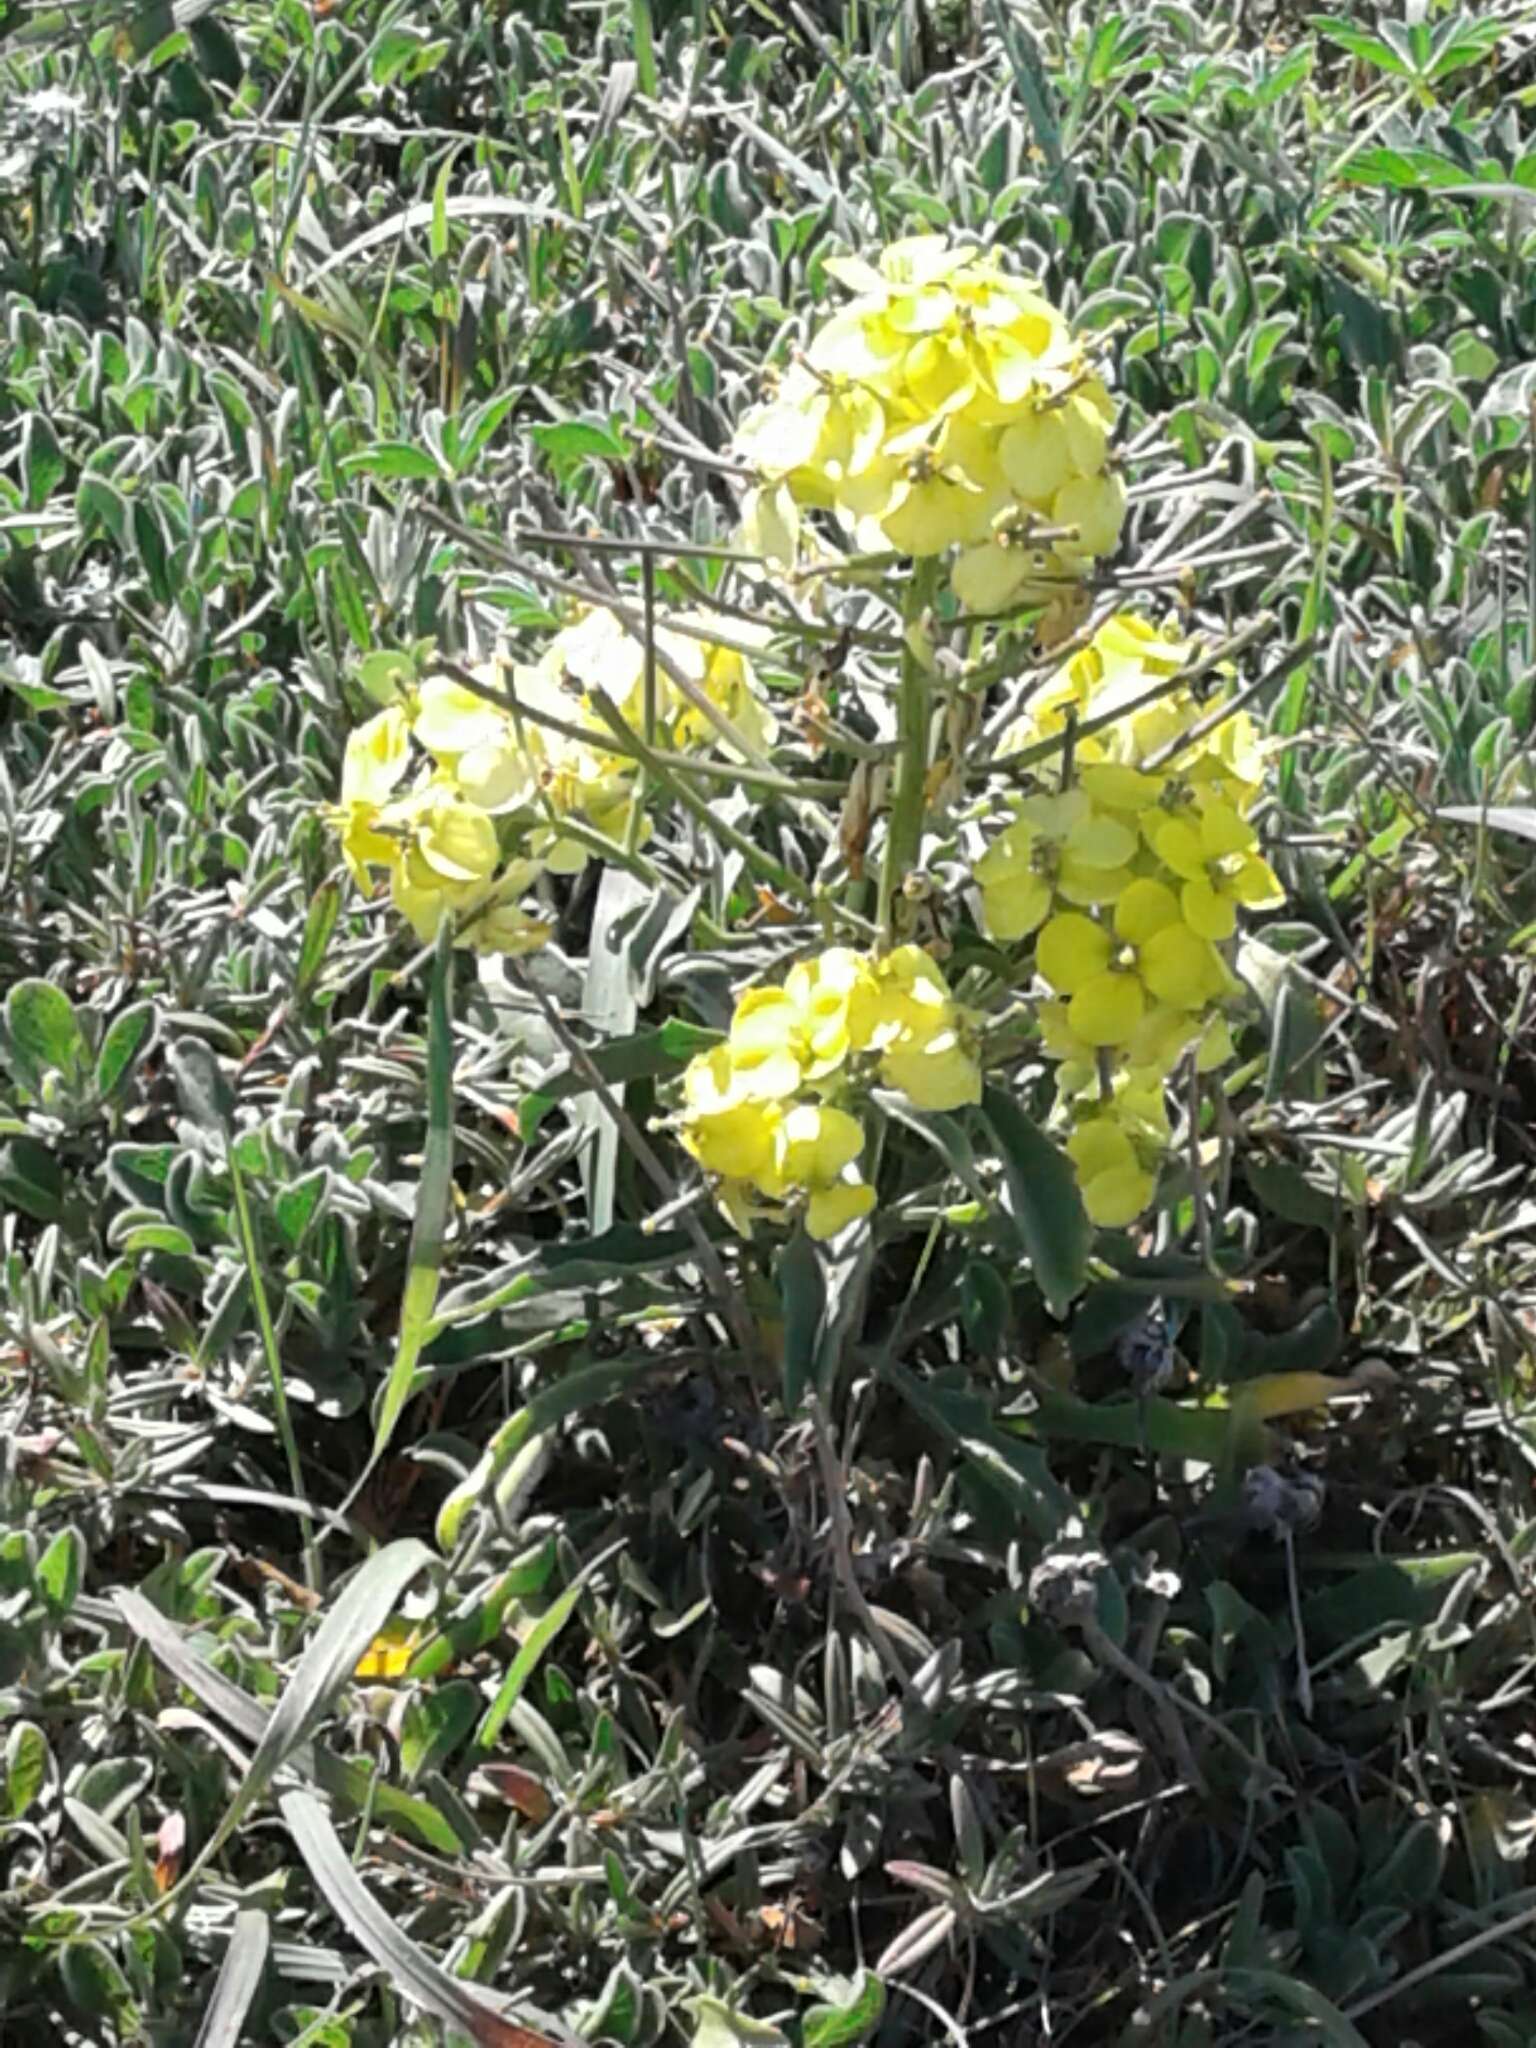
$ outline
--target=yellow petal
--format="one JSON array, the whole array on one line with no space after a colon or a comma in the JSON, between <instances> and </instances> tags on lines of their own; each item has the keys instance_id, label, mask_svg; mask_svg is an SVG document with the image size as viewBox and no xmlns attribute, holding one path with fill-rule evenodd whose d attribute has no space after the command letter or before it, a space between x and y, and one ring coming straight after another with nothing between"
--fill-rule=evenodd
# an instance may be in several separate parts
<instances>
[{"instance_id":1,"label":"yellow petal","mask_svg":"<svg viewBox=\"0 0 1536 2048\"><path fill-rule=\"evenodd\" d=\"M881 1074L886 1083L904 1092L917 1108L936 1112L956 1109L981 1100L981 1069L952 1032L943 1032L920 1045L902 1044L889 1049L882 1058Z\"/></svg>"},{"instance_id":2,"label":"yellow petal","mask_svg":"<svg viewBox=\"0 0 1536 2048\"><path fill-rule=\"evenodd\" d=\"M1078 1126L1068 1137L1065 1148L1078 1171L1080 1179L1088 1179L1135 1163L1135 1151L1129 1136L1109 1117L1097 1117Z\"/></svg>"},{"instance_id":3,"label":"yellow petal","mask_svg":"<svg viewBox=\"0 0 1536 2048\"><path fill-rule=\"evenodd\" d=\"M1181 922L1157 930L1140 949L1140 970L1147 987L1155 997L1177 1009L1197 1009L1219 986L1219 969L1207 941Z\"/></svg>"},{"instance_id":4,"label":"yellow petal","mask_svg":"<svg viewBox=\"0 0 1536 2048\"><path fill-rule=\"evenodd\" d=\"M1269 864L1256 854L1244 860L1233 878L1231 885L1233 893L1242 904L1249 908L1264 909L1279 907L1285 900L1284 890Z\"/></svg>"},{"instance_id":5,"label":"yellow petal","mask_svg":"<svg viewBox=\"0 0 1536 2048\"><path fill-rule=\"evenodd\" d=\"M808 1201L805 1221L808 1234L819 1241L833 1237L852 1222L869 1214L876 1205L875 1189L861 1182L840 1182L828 1188L813 1191Z\"/></svg>"},{"instance_id":6,"label":"yellow petal","mask_svg":"<svg viewBox=\"0 0 1536 2048\"><path fill-rule=\"evenodd\" d=\"M1208 857L1200 833L1191 824L1179 819L1171 819L1156 826L1152 842L1158 857L1177 875L1186 881L1204 877Z\"/></svg>"},{"instance_id":7,"label":"yellow petal","mask_svg":"<svg viewBox=\"0 0 1536 2048\"><path fill-rule=\"evenodd\" d=\"M1101 1174L1084 1183L1081 1190L1084 1206L1091 1221L1101 1228L1116 1229L1127 1227L1147 1210L1155 1194L1155 1177L1138 1166L1132 1165Z\"/></svg>"},{"instance_id":8,"label":"yellow petal","mask_svg":"<svg viewBox=\"0 0 1536 2048\"><path fill-rule=\"evenodd\" d=\"M1220 802L1207 805L1202 814L1200 824L1200 839L1207 860L1247 852L1256 844L1256 835L1252 826L1229 805Z\"/></svg>"},{"instance_id":9,"label":"yellow petal","mask_svg":"<svg viewBox=\"0 0 1536 2048\"><path fill-rule=\"evenodd\" d=\"M514 738L509 715L455 680L440 676L427 677L420 690L413 728L417 740L439 759L450 760L474 747L504 743Z\"/></svg>"},{"instance_id":10,"label":"yellow petal","mask_svg":"<svg viewBox=\"0 0 1536 2048\"><path fill-rule=\"evenodd\" d=\"M1206 877L1202 876L1183 884L1180 899L1183 921L1203 938L1215 942L1223 941L1233 936L1237 923L1235 905L1229 896L1216 888Z\"/></svg>"},{"instance_id":11,"label":"yellow petal","mask_svg":"<svg viewBox=\"0 0 1536 2048\"><path fill-rule=\"evenodd\" d=\"M1063 555L1098 557L1111 553L1118 543L1126 509L1125 488L1119 477L1108 473L1093 477L1077 478L1065 484L1056 494L1050 510L1053 524L1073 526L1078 530L1076 540L1056 544Z\"/></svg>"},{"instance_id":12,"label":"yellow petal","mask_svg":"<svg viewBox=\"0 0 1536 2048\"><path fill-rule=\"evenodd\" d=\"M1179 921L1180 911L1179 900L1168 886L1154 879L1143 877L1132 882L1115 903L1114 924L1117 935L1132 945L1142 945L1157 932Z\"/></svg>"},{"instance_id":13,"label":"yellow petal","mask_svg":"<svg viewBox=\"0 0 1536 2048\"><path fill-rule=\"evenodd\" d=\"M739 1000L730 1027L729 1038L733 1051L790 1051L799 1033L801 1018L800 1010L787 991L774 988L748 990Z\"/></svg>"},{"instance_id":14,"label":"yellow petal","mask_svg":"<svg viewBox=\"0 0 1536 2048\"><path fill-rule=\"evenodd\" d=\"M1026 872L988 886L983 884L982 897L984 921L991 936L1003 943L1013 942L1038 929L1050 913L1053 897L1051 885L1043 876Z\"/></svg>"},{"instance_id":15,"label":"yellow petal","mask_svg":"<svg viewBox=\"0 0 1536 2048\"><path fill-rule=\"evenodd\" d=\"M1074 461L1070 439L1059 409L1039 411L1007 428L999 440L998 455L1009 481L1019 496L1042 510L1050 507L1057 494L1078 474L1081 466Z\"/></svg>"},{"instance_id":16,"label":"yellow petal","mask_svg":"<svg viewBox=\"0 0 1536 2048\"><path fill-rule=\"evenodd\" d=\"M1060 993L1070 995L1108 967L1113 944L1106 928L1079 912L1062 912L1051 918L1040 932L1036 950L1036 965L1042 977Z\"/></svg>"},{"instance_id":17,"label":"yellow petal","mask_svg":"<svg viewBox=\"0 0 1536 2048\"><path fill-rule=\"evenodd\" d=\"M997 541L989 541L964 549L957 558L950 576L956 600L968 611L989 614L1002 610L1014 600L1027 580L1029 572L1028 551L1019 548L1002 546Z\"/></svg>"},{"instance_id":18,"label":"yellow petal","mask_svg":"<svg viewBox=\"0 0 1536 2048\"><path fill-rule=\"evenodd\" d=\"M1073 995L1069 1008L1068 1019L1071 1030L1085 1043L1092 1046L1112 1047L1128 1044L1141 1021L1145 1004L1141 985L1135 976L1127 973L1109 972L1094 976Z\"/></svg>"},{"instance_id":19,"label":"yellow petal","mask_svg":"<svg viewBox=\"0 0 1536 2048\"><path fill-rule=\"evenodd\" d=\"M379 807L389 800L408 764L410 752L410 724L402 707L393 705L356 727L348 737L342 769L341 804L360 802Z\"/></svg>"}]
</instances>

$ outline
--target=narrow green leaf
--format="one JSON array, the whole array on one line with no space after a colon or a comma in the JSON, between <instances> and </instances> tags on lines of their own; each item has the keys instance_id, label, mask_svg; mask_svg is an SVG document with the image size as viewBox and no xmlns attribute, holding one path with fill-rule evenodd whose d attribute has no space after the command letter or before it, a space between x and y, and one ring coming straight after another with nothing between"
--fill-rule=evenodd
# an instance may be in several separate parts
<instances>
[{"instance_id":1,"label":"narrow green leaf","mask_svg":"<svg viewBox=\"0 0 1536 2048\"><path fill-rule=\"evenodd\" d=\"M65 1617L72 1611L83 1581L87 1553L84 1537L74 1525L67 1525L56 1534L39 1560L37 1568L37 1586L55 1617Z\"/></svg>"},{"instance_id":2,"label":"narrow green leaf","mask_svg":"<svg viewBox=\"0 0 1536 2048\"><path fill-rule=\"evenodd\" d=\"M592 1066L603 1081L620 1085L638 1079L670 1079L682 1071L696 1054L720 1042L720 1032L671 1018L657 1029L639 1032L595 1048L590 1055ZM549 1071L518 1104L519 1133L526 1142L532 1140L552 1106L590 1092L594 1084L586 1070L570 1061Z\"/></svg>"},{"instance_id":3,"label":"narrow green leaf","mask_svg":"<svg viewBox=\"0 0 1536 2048\"><path fill-rule=\"evenodd\" d=\"M589 1562L556 1598L528 1631L505 1675L501 1685L476 1734L475 1749L483 1755L493 1749L508 1718L546 1652L564 1628L594 1576L625 1547L623 1540L614 1543Z\"/></svg>"},{"instance_id":4,"label":"narrow green leaf","mask_svg":"<svg viewBox=\"0 0 1536 2048\"><path fill-rule=\"evenodd\" d=\"M711 1994L702 1994L688 2001L688 2007L697 2022L690 2048L788 2048L789 2037L776 2025L736 2010Z\"/></svg>"},{"instance_id":5,"label":"narrow green leaf","mask_svg":"<svg viewBox=\"0 0 1536 2048\"><path fill-rule=\"evenodd\" d=\"M15 1137L0 1145L0 1204L8 1204L43 1224L57 1221L62 1213L64 1188L63 1173L54 1151L29 1137Z\"/></svg>"},{"instance_id":6,"label":"narrow green leaf","mask_svg":"<svg viewBox=\"0 0 1536 2048\"><path fill-rule=\"evenodd\" d=\"M248 1908L239 1913L193 2048L238 2048L243 2026L261 1982L270 1940L270 1923L265 1912Z\"/></svg>"},{"instance_id":7,"label":"narrow green leaf","mask_svg":"<svg viewBox=\"0 0 1536 2048\"><path fill-rule=\"evenodd\" d=\"M985 1091L982 1110L998 1145L1009 1195L1009 1206L1036 1281L1051 1313L1061 1318L1085 1285L1093 1231L1084 1209L1071 1163L1009 1096L994 1088Z\"/></svg>"},{"instance_id":8,"label":"narrow green leaf","mask_svg":"<svg viewBox=\"0 0 1536 2048\"><path fill-rule=\"evenodd\" d=\"M658 78L655 55L652 15L650 0L631 0L631 14L636 67L640 91L649 98L656 99L658 91Z\"/></svg>"},{"instance_id":9,"label":"narrow green leaf","mask_svg":"<svg viewBox=\"0 0 1536 2048\"><path fill-rule=\"evenodd\" d=\"M413 1783L428 1769L437 1769L470 1734L480 1710L481 1696L477 1687L462 1679L417 1692L408 1702L400 1734L400 1759L407 1782Z\"/></svg>"},{"instance_id":10,"label":"narrow green leaf","mask_svg":"<svg viewBox=\"0 0 1536 2048\"><path fill-rule=\"evenodd\" d=\"M428 1123L395 1355L379 1408L370 1465L376 1464L388 1446L409 1395L421 1351L428 1340L441 1277L453 1165L453 1038L451 1008L452 925L445 919L434 954L430 987L427 1053L427 1097Z\"/></svg>"},{"instance_id":11,"label":"narrow green leaf","mask_svg":"<svg viewBox=\"0 0 1536 2048\"><path fill-rule=\"evenodd\" d=\"M1015 90L1029 118L1037 142L1053 172L1061 170L1064 160L1060 127L1050 101L1050 81L1035 41L1016 13L1009 12L1002 0L992 0L992 11L998 35L1008 55L1013 74Z\"/></svg>"},{"instance_id":12,"label":"narrow green leaf","mask_svg":"<svg viewBox=\"0 0 1536 2048\"><path fill-rule=\"evenodd\" d=\"M486 1994L443 1969L403 1931L395 1919L369 1894L320 1802L307 1792L295 1790L284 1794L279 1803L283 1818L320 1894L371 1959L409 1999L461 2031L480 2048L528 2048L528 2032L490 2003Z\"/></svg>"},{"instance_id":13,"label":"narrow green leaf","mask_svg":"<svg viewBox=\"0 0 1536 2048\"><path fill-rule=\"evenodd\" d=\"M122 1587L112 1597L133 1632L145 1641L167 1671L250 1746L261 1744L274 1710L253 1698L199 1655L165 1616L138 1593ZM367 1808L438 1853L456 1856L467 1844L436 1808L385 1781L375 1781L371 1768L357 1759L342 1759L322 1746L301 1742L289 1753L288 1763L354 1812Z\"/></svg>"},{"instance_id":14,"label":"narrow green leaf","mask_svg":"<svg viewBox=\"0 0 1536 2048\"><path fill-rule=\"evenodd\" d=\"M440 1508L435 1533L439 1547L446 1553L454 1549L465 1514L495 1486L524 1446L574 1413L612 1398L648 1367L646 1359L617 1359L566 1373L559 1381L541 1391L497 1430L473 1471L451 1492Z\"/></svg>"},{"instance_id":15,"label":"narrow green leaf","mask_svg":"<svg viewBox=\"0 0 1536 2048\"><path fill-rule=\"evenodd\" d=\"M460 149L457 145L446 154L434 183L429 241L430 252L434 262L440 264L446 261L449 248L448 222L449 217L447 204L453 175Z\"/></svg>"},{"instance_id":16,"label":"narrow green leaf","mask_svg":"<svg viewBox=\"0 0 1536 2048\"><path fill-rule=\"evenodd\" d=\"M782 1311L784 1404L787 1416L796 1414L808 1388L815 1384L818 1341L826 1312L827 1291L821 1258L815 1243L803 1229L796 1232L778 1255L776 1276Z\"/></svg>"},{"instance_id":17,"label":"narrow green leaf","mask_svg":"<svg viewBox=\"0 0 1536 2048\"><path fill-rule=\"evenodd\" d=\"M327 1612L272 1713L265 1722L256 1750L227 1810L177 1889L190 1888L285 1762L310 1739L318 1722L329 1712L343 1688L351 1682L359 1658L393 1612L405 1587L432 1561L432 1553L415 1538L396 1540L367 1559Z\"/></svg>"},{"instance_id":18,"label":"narrow green leaf","mask_svg":"<svg viewBox=\"0 0 1536 2048\"><path fill-rule=\"evenodd\" d=\"M343 457L337 467L346 475L366 474L397 480L441 481L445 474L437 458L425 449L401 441L379 441Z\"/></svg>"},{"instance_id":19,"label":"narrow green leaf","mask_svg":"<svg viewBox=\"0 0 1536 2048\"><path fill-rule=\"evenodd\" d=\"M44 506L67 474L68 462L46 412L29 408L25 415L21 441L22 472L28 509L37 509Z\"/></svg>"},{"instance_id":20,"label":"narrow green leaf","mask_svg":"<svg viewBox=\"0 0 1536 2048\"><path fill-rule=\"evenodd\" d=\"M322 968L328 946L340 914L342 897L339 885L333 881L323 884L316 892L307 914L294 977L294 995L301 999L308 995Z\"/></svg>"},{"instance_id":21,"label":"narrow green leaf","mask_svg":"<svg viewBox=\"0 0 1536 2048\"><path fill-rule=\"evenodd\" d=\"M1469 805L1443 807L1434 814L1437 818L1451 822L1473 825L1485 829L1507 833L1536 842L1536 806L1495 805L1486 807Z\"/></svg>"},{"instance_id":22,"label":"narrow green leaf","mask_svg":"<svg viewBox=\"0 0 1536 2048\"><path fill-rule=\"evenodd\" d=\"M574 460L588 455L606 461L623 461L631 452L627 441L605 423L591 420L567 420L554 423L532 426L530 436L545 453L558 460Z\"/></svg>"},{"instance_id":23,"label":"narrow green leaf","mask_svg":"<svg viewBox=\"0 0 1536 2048\"><path fill-rule=\"evenodd\" d=\"M779 1280L784 1322L783 1382L786 1411L793 1414L813 1387L826 1404L849 1344L858 1337L874 1261L873 1235L864 1224L838 1241L838 1250L812 1240L801 1230L781 1254Z\"/></svg>"}]
</instances>

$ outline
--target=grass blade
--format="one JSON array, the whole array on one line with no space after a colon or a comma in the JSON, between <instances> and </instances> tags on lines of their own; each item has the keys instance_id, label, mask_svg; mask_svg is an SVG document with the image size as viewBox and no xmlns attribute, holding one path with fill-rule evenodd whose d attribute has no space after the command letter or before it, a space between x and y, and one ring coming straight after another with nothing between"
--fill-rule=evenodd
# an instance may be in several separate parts
<instances>
[{"instance_id":1,"label":"grass blade","mask_svg":"<svg viewBox=\"0 0 1536 2048\"><path fill-rule=\"evenodd\" d=\"M427 1056L428 1125L395 1355L380 1405L370 1463L370 1470L386 1450L411 1390L420 1354L430 1335L433 1313L439 1289L453 1164L453 1044L451 1011L452 927L445 921L434 953L430 993Z\"/></svg>"},{"instance_id":2,"label":"grass blade","mask_svg":"<svg viewBox=\"0 0 1536 2048\"><path fill-rule=\"evenodd\" d=\"M236 2048L244 2022L261 1981L270 1941L270 1922L265 1914L255 1909L239 1913L213 1993L193 2048Z\"/></svg>"},{"instance_id":3,"label":"grass blade","mask_svg":"<svg viewBox=\"0 0 1536 2048\"><path fill-rule=\"evenodd\" d=\"M318 1799L296 1789L282 1796L280 1808L297 1848L327 1903L370 1957L386 1971L409 1999L463 2032L480 2048L559 2048L553 2038L527 2029L490 2006L483 1994L447 1972L408 1937L365 1888Z\"/></svg>"},{"instance_id":4,"label":"grass blade","mask_svg":"<svg viewBox=\"0 0 1536 2048\"><path fill-rule=\"evenodd\" d=\"M625 1546L616 1541L585 1566L533 1626L510 1665L496 1697L482 1721L476 1737L476 1747L482 1754L494 1747L503 1726L546 1651L566 1625L584 1591L598 1571Z\"/></svg>"}]
</instances>

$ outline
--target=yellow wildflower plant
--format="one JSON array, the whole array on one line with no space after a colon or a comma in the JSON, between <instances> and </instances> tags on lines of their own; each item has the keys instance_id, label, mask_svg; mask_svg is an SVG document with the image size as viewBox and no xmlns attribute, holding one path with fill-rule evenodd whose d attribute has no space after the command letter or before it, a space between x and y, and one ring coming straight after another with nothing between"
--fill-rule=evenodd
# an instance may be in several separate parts
<instances>
[{"instance_id":1,"label":"yellow wildflower plant","mask_svg":"<svg viewBox=\"0 0 1536 2048\"><path fill-rule=\"evenodd\" d=\"M1116 410L1098 367L1059 312L1030 284L1006 274L996 252L955 246L939 234L920 234L889 245L875 260L829 259L827 271L855 297L821 327L771 398L743 418L735 450L758 474L742 512L747 542L772 560L793 561L800 545L800 508L830 510L860 551L930 557L956 552L953 586L967 608L993 612L1072 582L1118 543L1126 499L1109 450Z\"/></svg>"},{"instance_id":2,"label":"yellow wildflower plant","mask_svg":"<svg viewBox=\"0 0 1536 2048\"><path fill-rule=\"evenodd\" d=\"M1029 967L1049 992L1036 1011L1044 1051L1057 1065L1057 1102L1089 1212L1097 1222L1120 1227L1142 1212L1153 1198L1155 1155L1167 1137L1162 1088L1182 1060L1207 1074L1233 1055L1227 1012L1241 989L1225 956L1244 911L1277 908L1284 896L1250 817L1262 786L1263 754L1255 728L1242 709L1228 710L1225 685L1199 697L1179 676L1197 652L1194 643L1126 612L1111 618L1039 689L999 743L1004 757L1074 729L1071 751L1039 765L1044 791L1017 802L974 866L983 925L999 944L1034 943Z\"/></svg>"},{"instance_id":3,"label":"yellow wildflower plant","mask_svg":"<svg viewBox=\"0 0 1536 2048\"><path fill-rule=\"evenodd\" d=\"M908 944L876 960L838 946L793 966L783 987L750 988L738 999L725 1042L692 1059L681 1080L682 1107L674 1122L684 1148L714 1181L717 1200L734 1227L745 1233L756 1217L800 1212L812 1237L829 1237L874 1208L875 1192L858 1174L866 1130L849 1102L875 1082L899 1091L921 1110L945 1110L980 1101L982 1075L971 1042L971 1019L955 1002L940 968L920 947Z\"/></svg>"},{"instance_id":4,"label":"yellow wildflower plant","mask_svg":"<svg viewBox=\"0 0 1536 2048\"><path fill-rule=\"evenodd\" d=\"M552 927L517 900L534 890L542 865L525 857L506 859L495 812L512 807L527 781L506 743L503 713L454 681L433 677L353 730L344 753L340 802L329 811L348 870L363 893L372 893L377 870L386 871L391 901L419 940L430 943L446 918L461 926L458 942L482 953L524 954L548 942Z\"/></svg>"}]
</instances>

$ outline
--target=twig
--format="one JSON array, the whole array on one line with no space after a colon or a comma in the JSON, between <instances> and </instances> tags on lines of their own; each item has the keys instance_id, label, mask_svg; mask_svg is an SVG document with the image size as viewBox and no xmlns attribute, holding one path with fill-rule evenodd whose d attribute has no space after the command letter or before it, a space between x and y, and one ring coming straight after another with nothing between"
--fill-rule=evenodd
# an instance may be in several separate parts
<instances>
[{"instance_id":1,"label":"twig","mask_svg":"<svg viewBox=\"0 0 1536 2048\"><path fill-rule=\"evenodd\" d=\"M829 1423L819 1395L813 1389L805 1396L829 1518L834 1564L841 1590L885 1668L901 1691L908 1706L923 1713L927 1707L896 1653L857 1581L852 1549L851 1522L847 1502L847 1473L842 1470L832 1441Z\"/></svg>"}]
</instances>

